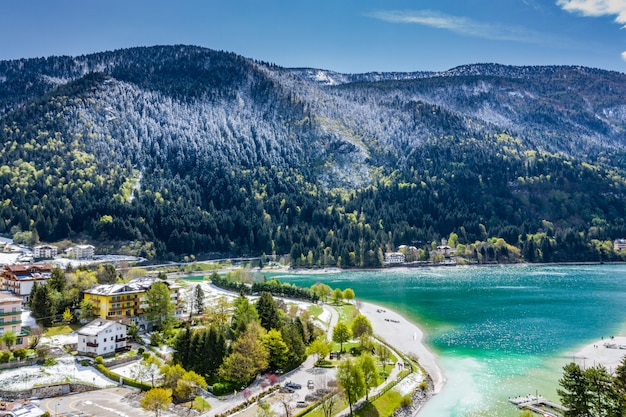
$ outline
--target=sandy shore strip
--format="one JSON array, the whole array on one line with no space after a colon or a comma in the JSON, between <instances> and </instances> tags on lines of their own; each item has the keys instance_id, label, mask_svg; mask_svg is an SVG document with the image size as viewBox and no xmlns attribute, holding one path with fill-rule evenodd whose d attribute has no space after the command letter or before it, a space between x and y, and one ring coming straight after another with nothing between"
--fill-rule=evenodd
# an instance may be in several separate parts
<instances>
[{"instance_id":1,"label":"sandy shore strip","mask_svg":"<svg viewBox=\"0 0 626 417\"><path fill-rule=\"evenodd\" d=\"M418 356L420 364L430 376L433 382L434 389L434 393L439 393L443 387L445 382L445 378L438 364L436 356L424 345L423 340L424 335L421 329L416 325L394 311L369 303L361 302L360 312L370 320L375 334L381 337L395 349L407 354L412 353Z\"/></svg>"},{"instance_id":2,"label":"sandy shore strip","mask_svg":"<svg viewBox=\"0 0 626 417\"><path fill-rule=\"evenodd\" d=\"M613 373L619 365L626 354L626 336L613 336L611 337L605 337L600 340L594 342L587 345L575 353L572 358L573 361L584 369L603 364L610 373Z\"/></svg>"}]
</instances>

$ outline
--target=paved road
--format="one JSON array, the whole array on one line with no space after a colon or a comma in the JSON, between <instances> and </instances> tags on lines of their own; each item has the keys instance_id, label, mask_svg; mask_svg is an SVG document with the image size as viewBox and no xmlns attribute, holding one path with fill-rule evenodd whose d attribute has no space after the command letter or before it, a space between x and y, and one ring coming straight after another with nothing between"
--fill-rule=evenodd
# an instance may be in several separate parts
<instances>
[{"instance_id":1,"label":"paved road","mask_svg":"<svg viewBox=\"0 0 626 417\"><path fill-rule=\"evenodd\" d=\"M130 400L128 396L139 391L127 388L109 388L96 391L51 398L41 401L40 406L42 409L49 412L51 416L68 417L145 417L152 414L141 408L138 403L140 396ZM163 411L162 417L177 417L172 414Z\"/></svg>"}]
</instances>

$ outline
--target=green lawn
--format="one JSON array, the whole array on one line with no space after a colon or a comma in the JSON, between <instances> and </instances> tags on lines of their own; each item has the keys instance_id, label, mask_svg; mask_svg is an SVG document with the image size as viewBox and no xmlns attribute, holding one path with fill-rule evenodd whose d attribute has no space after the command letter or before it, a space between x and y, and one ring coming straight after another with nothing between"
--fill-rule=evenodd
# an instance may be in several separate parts
<instances>
[{"instance_id":1,"label":"green lawn","mask_svg":"<svg viewBox=\"0 0 626 417\"><path fill-rule=\"evenodd\" d=\"M354 413L355 416L362 417L378 417L391 416L396 409L401 405L402 397L399 392L391 389L373 402L366 405L360 410Z\"/></svg>"},{"instance_id":2,"label":"green lawn","mask_svg":"<svg viewBox=\"0 0 626 417\"><path fill-rule=\"evenodd\" d=\"M319 306L320 305L313 304L308 307L308 311L310 312L312 316L318 318L324 311L323 307Z\"/></svg>"},{"instance_id":3,"label":"green lawn","mask_svg":"<svg viewBox=\"0 0 626 417\"><path fill-rule=\"evenodd\" d=\"M345 322L351 329L352 322L354 317L358 314L355 306L351 304L344 304L339 306L334 306L338 313L340 322Z\"/></svg>"},{"instance_id":4,"label":"green lawn","mask_svg":"<svg viewBox=\"0 0 626 417\"><path fill-rule=\"evenodd\" d=\"M70 325L63 325L51 327L47 328L46 331L45 336L48 337L60 335L67 335L71 333L76 330L80 329L82 326L79 324L74 324Z\"/></svg>"},{"instance_id":5,"label":"green lawn","mask_svg":"<svg viewBox=\"0 0 626 417\"><path fill-rule=\"evenodd\" d=\"M190 406L194 409L200 412L209 410L211 408L210 404L206 401L200 396L196 396L192 405L190 401L184 404L185 406L190 407Z\"/></svg>"}]
</instances>

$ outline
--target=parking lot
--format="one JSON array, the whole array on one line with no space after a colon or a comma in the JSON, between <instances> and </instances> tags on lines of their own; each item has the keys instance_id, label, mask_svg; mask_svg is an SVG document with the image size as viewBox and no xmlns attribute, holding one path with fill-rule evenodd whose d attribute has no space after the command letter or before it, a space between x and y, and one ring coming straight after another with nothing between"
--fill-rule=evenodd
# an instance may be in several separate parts
<instances>
[{"instance_id":1,"label":"parking lot","mask_svg":"<svg viewBox=\"0 0 626 417\"><path fill-rule=\"evenodd\" d=\"M110 388L101 390L47 399L40 401L40 408L49 412L51 416L80 417L145 417L151 413L141 408L138 402L141 397L136 390L125 388ZM175 417L174 415L163 412L161 417Z\"/></svg>"}]
</instances>

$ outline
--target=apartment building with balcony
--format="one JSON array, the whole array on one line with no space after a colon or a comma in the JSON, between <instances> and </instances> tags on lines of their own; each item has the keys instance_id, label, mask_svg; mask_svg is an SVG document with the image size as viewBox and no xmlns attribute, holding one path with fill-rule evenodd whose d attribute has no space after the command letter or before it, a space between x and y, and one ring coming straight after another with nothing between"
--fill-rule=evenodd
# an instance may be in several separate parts
<instances>
[{"instance_id":1,"label":"apartment building with balcony","mask_svg":"<svg viewBox=\"0 0 626 417\"><path fill-rule=\"evenodd\" d=\"M77 331L77 354L95 357L98 356L106 356L121 352L128 350L126 330L126 325L119 321L107 320L101 318L97 318Z\"/></svg>"},{"instance_id":2,"label":"apartment building with balcony","mask_svg":"<svg viewBox=\"0 0 626 417\"><path fill-rule=\"evenodd\" d=\"M33 248L33 257L36 259L50 259L55 258L58 254L58 247L53 245L38 245Z\"/></svg>"},{"instance_id":3,"label":"apartment building with balcony","mask_svg":"<svg viewBox=\"0 0 626 417\"><path fill-rule=\"evenodd\" d=\"M89 300L93 303L94 309L94 315L98 316L103 319L114 320L123 318L127 318L135 322L138 326L140 330L147 329L147 324L144 317L144 311L147 306L145 298L146 292L159 280L169 287L171 302L176 306L175 313L176 317L181 318L183 309L180 297L180 293L181 287L172 281L159 279L151 277L141 277L124 283L105 285L99 285L91 289L84 292L84 299Z\"/></svg>"},{"instance_id":4,"label":"apartment building with balcony","mask_svg":"<svg viewBox=\"0 0 626 417\"><path fill-rule=\"evenodd\" d=\"M32 289L35 282L39 284L45 284L50 277L53 267L50 263L40 263L38 264L25 264L5 265L0 273L0 291L7 291L17 296L21 297L23 303L27 303Z\"/></svg>"},{"instance_id":5,"label":"apartment building with balcony","mask_svg":"<svg viewBox=\"0 0 626 417\"><path fill-rule=\"evenodd\" d=\"M28 331L22 328L21 322L22 304L22 299L8 292L0 292L0 336L10 331L14 332L17 337L16 342L11 348L22 348L28 346ZM5 349L7 348L3 342L0 342L0 349Z\"/></svg>"}]
</instances>

